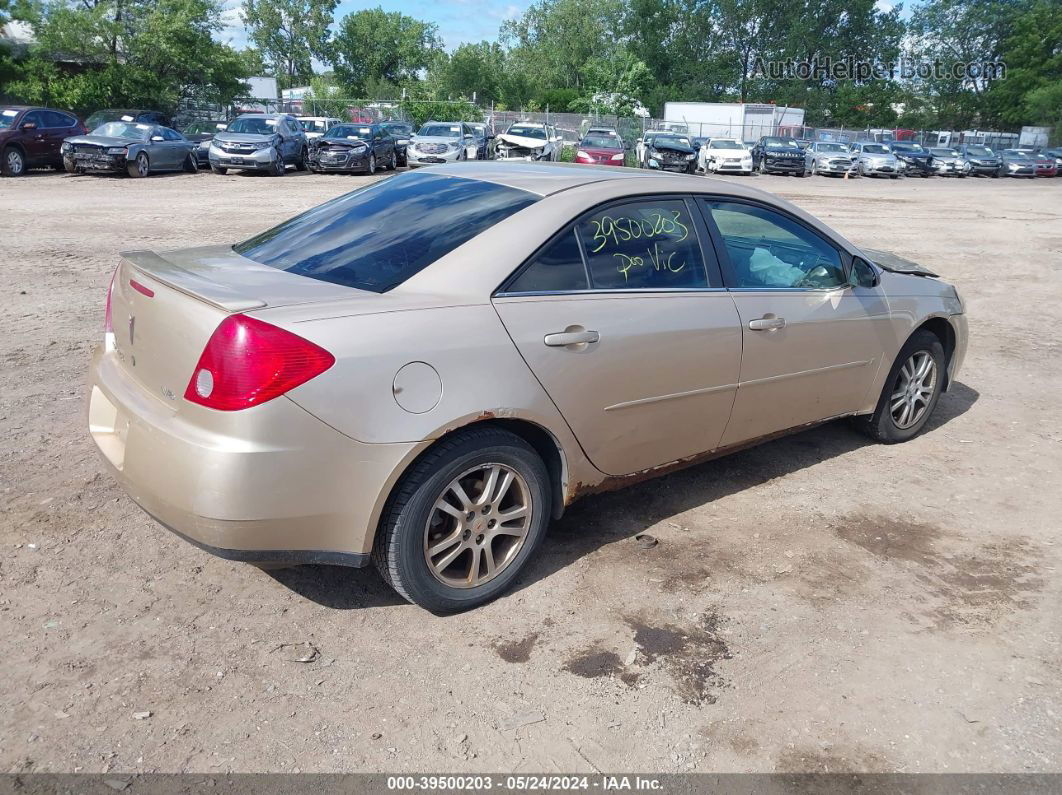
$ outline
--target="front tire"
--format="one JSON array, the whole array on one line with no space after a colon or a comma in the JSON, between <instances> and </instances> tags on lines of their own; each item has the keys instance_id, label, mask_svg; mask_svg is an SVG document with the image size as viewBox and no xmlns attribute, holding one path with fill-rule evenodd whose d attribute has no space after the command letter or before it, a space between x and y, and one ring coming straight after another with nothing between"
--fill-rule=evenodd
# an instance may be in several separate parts
<instances>
[{"instance_id":1,"label":"front tire","mask_svg":"<svg viewBox=\"0 0 1062 795\"><path fill-rule=\"evenodd\" d=\"M923 428L937 405L946 373L946 361L942 343L936 335L926 330L920 330L915 333L900 350L882 390L875 412L869 417L858 420L863 431L879 442L891 444L907 441L917 435Z\"/></svg>"},{"instance_id":2,"label":"front tire","mask_svg":"<svg viewBox=\"0 0 1062 795\"><path fill-rule=\"evenodd\" d=\"M278 177L284 176L286 172L286 167L282 157L278 153L277 157L270 165L269 173L271 176Z\"/></svg>"},{"instance_id":3,"label":"front tire","mask_svg":"<svg viewBox=\"0 0 1062 795\"><path fill-rule=\"evenodd\" d=\"M396 153L393 150L390 157L389 163L387 167L389 171L396 171L398 166Z\"/></svg>"},{"instance_id":4,"label":"front tire","mask_svg":"<svg viewBox=\"0 0 1062 795\"><path fill-rule=\"evenodd\" d=\"M303 148L298 159L296 160L295 165L296 171L306 171L307 169L308 154L306 148Z\"/></svg>"},{"instance_id":5,"label":"front tire","mask_svg":"<svg viewBox=\"0 0 1062 795\"><path fill-rule=\"evenodd\" d=\"M210 168L214 174L223 175L227 174L227 168L222 167L211 164Z\"/></svg>"},{"instance_id":6,"label":"front tire","mask_svg":"<svg viewBox=\"0 0 1062 795\"><path fill-rule=\"evenodd\" d=\"M376 171L377 165L375 155L376 154L372 153L369 159L366 172L369 175L374 175Z\"/></svg>"},{"instance_id":7,"label":"front tire","mask_svg":"<svg viewBox=\"0 0 1062 795\"><path fill-rule=\"evenodd\" d=\"M187 173L196 173L198 170L198 164L194 154L190 152L183 163L183 170Z\"/></svg>"},{"instance_id":8,"label":"front tire","mask_svg":"<svg viewBox=\"0 0 1062 795\"><path fill-rule=\"evenodd\" d=\"M127 172L130 177L141 178L148 176L150 172L150 166L148 157L145 152L139 152L132 163L127 163Z\"/></svg>"},{"instance_id":9,"label":"front tire","mask_svg":"<svg viewBox=\"0 0 1062 795\"><path fill-rule=\"evenodd\" d=\"M764 159L761 159L759 166L759 174L764 175L768 174L766 163Z\"/></svg>"},{"instance_id":10,"label":"front tire","mask_svg":"<svg viewBox=\"0 0 1062 795\"><path fill-rule=\"evenodd\" d=\"M77 172L75 161L71 158L63 157L63 167L66 172L70 174L76 174Z\"/></svg>"},{"instance_id":11,"label":"front tire","mask_svg":"<svg viewBox=\"0 0 1062 795\"><path fill-rule=\"evenodd\" d=\"M546 466L532 447L515 434L495 428L471 429L458 433L438 444L419 460L398 484L382 517L373 552L374 563L386 581L404 598L433 612L442 613L471 609L495 598L508 589L535 552L549 522L552 496Z\"/></svg>"}]
</instances>

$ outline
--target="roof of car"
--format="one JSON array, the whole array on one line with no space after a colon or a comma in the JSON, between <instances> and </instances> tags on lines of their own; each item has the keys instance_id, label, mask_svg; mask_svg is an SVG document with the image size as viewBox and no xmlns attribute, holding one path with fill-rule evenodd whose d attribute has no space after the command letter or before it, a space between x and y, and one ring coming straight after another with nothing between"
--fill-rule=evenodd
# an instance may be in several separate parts
<instances>
[{"instance_id":1,"label":"roof of car","mask_svg":"<svg viewBox=\"0 0 1062 795\"><path fill-rule=\"evenodd\" d=\"M586 165L573 163L521 163L490 161L472 161L461 163L433 166L430 173L483 181L527 191L543 197L586 185L607 183L616 184L621 182L633 185L633 181L646 182L646 191L671 190L697 192L709 187L723 193L747 197L768 195L762 190L727 181L672 174L663 174L657 171Z\"/></svg>"}]
</instances>

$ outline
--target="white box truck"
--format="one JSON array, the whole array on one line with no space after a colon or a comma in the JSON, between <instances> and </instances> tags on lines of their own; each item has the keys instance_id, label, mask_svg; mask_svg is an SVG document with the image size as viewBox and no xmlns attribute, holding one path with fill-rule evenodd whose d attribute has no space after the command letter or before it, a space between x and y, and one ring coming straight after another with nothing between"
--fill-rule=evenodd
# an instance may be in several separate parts
<instances>
[{"instance_id":1,"label":"white box truck","mask_svg":"<svg viewBox=\"0 0 1062 795\"><path fill-rule=\"evenodd\" d=\"M779 126L798 127L803 126L804 110L800 108L779 107L771 104L741 103L669 102L664 105L664 119L666 124L685 124L689 135L696 137L724 137L739 138L747 142L754 142L764 135L774 134Z\"/></svg>"}]
</instances>

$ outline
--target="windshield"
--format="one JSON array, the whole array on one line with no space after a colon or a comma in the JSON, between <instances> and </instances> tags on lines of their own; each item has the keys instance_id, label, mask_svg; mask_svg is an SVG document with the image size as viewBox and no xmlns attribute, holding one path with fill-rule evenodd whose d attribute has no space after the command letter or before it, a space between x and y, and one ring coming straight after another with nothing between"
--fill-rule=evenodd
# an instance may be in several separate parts
<instances>
[{"instance_id":1,"label":"windshield","mask_svg":"<svg viewBox=\"0 0 1062 795\"><path fill-rule=\"evenodd\" d=\"M547 138L546 132L543 128L520 125L513 125L508 130L506 134L514 136L518 136L543 140Z\"/></svg>"},{"instance_id":2,"label":"windshield","mask_svg":"<svg viewBox=\"0 0 1062 795\"><path fill-rule=\"evenodd\" d=\"M420 173L405 173L351 192L319 206L233 247L236 252L259 263L318 280L380 293L390 290L497 223L534 203L539 198L529 192L489 182ZM400 224L393 222L400 216L404 221Z\"/></svg>"},{"instance_id":3,"label":"windshield","mask_svg":"<svg viewBox=\"0 0 1062 795\"><path fill-rule=\"evenodd\" d=\"M618 138L605 135L587 135L580 143L580 147L604 149L623 149L622 144Z\"/></svg>"},{"instance_id":4,"label":"windshield","mask_svg":"<svg viewBox=\"0 0 1062 795\"><path fill-rule=\"evenodd\" d=\"M836 153L847 153L848 149L844 145L835 143L820 143L816 145L817 152Z\"/></svg>"},{"instance_id":5,"label":"windshield","mask_svg":"<svg viewBox=\"0 0 1062 795\"><path fill-rule=\"evenodd\" d=\"M655 147L664 146L683 146L692 148L689 139L683 136L669 135L656 135L652 140L651 145Z\"/></svg>"},{"instance_id":6,"label":"windshield","mask_svg":"<svg viewBox=\"0 0 1062 795\"><path fill-rule=\"evenodd\" d=\"M273 135L276 130L277 120L273 118L248 116L237 119L229 125L227 132L235 133L265 135Z\"/></svg>"},{"instance_id":7,"label":"windshield","mask_svg":"<svg viewBox=\"0 0 1062 795\"><path fill-rule=\"evenodd\" d=\"M91 134L99 136L120 138L139 139L146 139L151 132L152 126L145 124L116 121L106 123L93 130Z\"/></svg>"},{"instance_id":8,"label":"windshield","mask_svg":"<svg viewBox=\"0 0 1062 795\"><path fill-rule=\"evenodd\" d=\"M893 144L893 150L895 151L907 153L924 153L925 151L919 144Z\"/></svg>"},{"instance_id":9,"label":"windshield","mask_svg":"<svg viewBox=\"0 0 1062 795\"><path fill-rule=\"evenodd\" d=\"M969 146L967 149L968 154L976 156L989 157L995 156L991 149L981 146Z\"/></svg>"},{"instance_id":10,"label":"windshield","mask_svg":"<svg viewBox=\"0 0 1062 795\"><path fill-rule=\"evenodd\" d=\"M103 110L92 113L86 121L86 128L92 130L109 121L122 121L131 122L136 121L137 111L111 110Z\"/></svg>"},{"instance_id":11,"label":"windshield","mask_svg":"<svg viewBox=\"0 0 1062 795\"><path fill-rule=\"evenodd\" d=\"M720 140L711 140L708 145L710 149L743 149L744 147L736 141Z\"/></svg>"},{"instance_id":12,"label":"windshield","mask_svg":"<svg viewBox=\"0 0 1062 795\"><path fill-rule=\"evenodd\" d=\"M328 124L325 120L309 119L299 119L298 121L302 129L307 132L313 132L324 131L328 128Z\"/></svg>"},{"instance_id":13,"label":"windshield","mask_svg":"<svg viewBox=\"0 0 1062 795\"><path fill-rule=\"evenodd\" d=\"M871 154L888 154L891 149L887 146L879 144L866 144L861 147L863 152Z\"/></svg>"},{"instance_id":14,"label":"windshield","mask_svg":"<svg viewBox=\"0 0 1062 795\"><path fill-rule=\"evenodd\" d=\"M1030 159L1030 153L1020 150L1008 149L1003 152L1003 154L1009 157L1016 159Z\"/></svg>"},{"instance_id":15,"label":"windshield","mask_svg":"<svg viewBox=\"0 0 1062 795\"><path fill-rule=\"evenodd\" d=\"M469 124L468 126L471 130L474 135L479 138L485 138L487 134L487 129L485 124Z\"/></svg>"},{"instance_id":16,"label":"windshield","mask_svg":"<svg viewBox=\"0 0 1062 795\"><path fill-rule=\"evenodd\" d=\"M218 132L220 129L219 125L223 125L225 122L207 122L195 122L187 126L184 130L185 135L206 134L212 134Z\"/></svg>"},{"instance_id":17,"label":"windshield","mask_svg":"<svg viewBox=\"0 0 1062 795\"><path fill-rule=\"evenodd\" d=\"M5 108L0 110L0 129L6 129L11 127L20 111L17 109Z\"/></svg>"},{"instance_id":18,"label":"windshield","mask_svg":"<svg viewBox=\"0 0 1062 795\"><path fill-rule=\"evenodd\" d=\"M765 138L765 146L770 149L791 148L799 147L794 139L778 138Z\"/></svg>"},{"instance_id":19,"label":"windshield","mask_svg":"<svg viewBox=\"0 0 1062 795\"><path fill-rule=\"evenodd\" d=\"M462 132L461 125L439 124L426 124L418 131L418 136L423 137L431 137L458 138L462 137Z\"/></svg>"},{"instance_id":20,"label":"windshield","mask_svg":"<svg viewBox=\"0 0 1062 795\"><path fill-rule=\"evenodd\" d=\"M960 155L957 151L945 148L932 148L930 151L931 154L938 157L959 157Z\"/></svg>"},{"instance_id":21,"label":"windshield","mask_svg":"<svg viewBox=\"0 0 1062 795\"><path fill-rule=\"evenodd\" d=\"M343 124L334 126L325 133L323 137L329 139L341 139L346 138L367 139L371 137L372 133L372 127L364 125L347 125Z\"/></svg>"},{"instance_id":22,"label":"windshield","mask_svg":"<svg viewBox=\"0 0 1062 795\"><path fill-rule=\"evenodd\" d=\"M385 123L380 126L393 135L398 136L407 136L411 135L413 129L411 125L402 123Z\"/></svg>"}]
</instances>

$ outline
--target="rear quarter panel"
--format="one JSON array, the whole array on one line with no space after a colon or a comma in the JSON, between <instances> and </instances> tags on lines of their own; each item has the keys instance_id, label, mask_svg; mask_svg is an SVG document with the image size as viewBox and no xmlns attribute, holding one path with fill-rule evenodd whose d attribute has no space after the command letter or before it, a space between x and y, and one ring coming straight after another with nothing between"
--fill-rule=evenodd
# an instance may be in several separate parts
<instances>
[{"instance_id":1,"label":"rear quarter panel","mask_svg":"<svg viewBox=\"0 0 1062 795\"><path fill-rule=\"evenodd\" d=\"M364 443L418 442L435 439L465 425L488 419L522 419L543 427L558 443L567 469L575 468L580 479L594 481L602 476L592 468L585 469L583 454L564 419L520 356L492 305L488 303L284 322L284 311L263 310L253 314L281 326L333 352L337 363L324 374L287 394L294 402L340 432ZM396 379L408 364L418 375L412 379ZM435 371L437 378L423 364Z\"/></svg>"}]
</instances>

